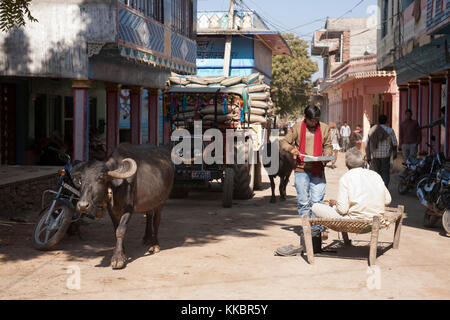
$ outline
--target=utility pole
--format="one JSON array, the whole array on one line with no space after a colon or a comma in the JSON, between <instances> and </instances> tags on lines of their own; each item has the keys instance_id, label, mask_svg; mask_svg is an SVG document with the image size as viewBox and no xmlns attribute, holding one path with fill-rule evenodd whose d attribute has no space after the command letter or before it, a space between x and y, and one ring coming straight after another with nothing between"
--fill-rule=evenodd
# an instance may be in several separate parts
<instances>
[{"instance_id":1,"label":"utility pole","mask_svg":"<svg viewBox=\"0 0 450 320\"><path fill-rule=\"evenodd\" d=\"M226 36L226 40L224 52L224 56L223 75L225 76L229 76L230 66L231 55L231 51L232 35L231 34ZM234 0L230 0L230 2L228 14L228 21L227 30L231 30L233 29L234 21Z\"/></svg>"}]
</instances>

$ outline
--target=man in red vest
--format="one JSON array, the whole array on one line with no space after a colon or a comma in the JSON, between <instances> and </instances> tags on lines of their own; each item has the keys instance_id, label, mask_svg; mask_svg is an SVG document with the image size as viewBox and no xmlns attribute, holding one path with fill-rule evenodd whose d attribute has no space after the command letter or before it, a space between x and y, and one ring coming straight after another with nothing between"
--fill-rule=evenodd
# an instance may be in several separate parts
<instances>
[{"instance_id":1,"label":"man in red vest","mask_svg":"<svg viewBox=\"0 0 450 320\"><path fill-rule=\"evenodd\" d=\"M324 163L320 162L304 162L304 155L317 156L332 156L332 146L329 125L319 121L321 113L319 108L313 105L309 105L305 110L305 118L302 122L297 122L289 131L287 135L280 141L280 147L297 158L297 164L295 170L295 186L297 191L298 203L298 212L301 217L304 214L312 215L310 209L313 204L322 202L324 198L325 192L326 182L324 170ZM312 226L313 233L320 235L321 226ZM286 249L287 255L290 255L288 246L277 249L277 254L280 249L283 256L282 248Z\"/></svg>"}]
</instances>

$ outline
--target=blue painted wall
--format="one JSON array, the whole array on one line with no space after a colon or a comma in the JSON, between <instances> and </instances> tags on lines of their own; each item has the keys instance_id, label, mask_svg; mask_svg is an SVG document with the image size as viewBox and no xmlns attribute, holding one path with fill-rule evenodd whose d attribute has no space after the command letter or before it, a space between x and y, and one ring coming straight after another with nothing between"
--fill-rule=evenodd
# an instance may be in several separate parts
<instances>
[{"instance_id":1,"label":"blue painted wall","mask_svg":"<svg viewBox=\"0 0 450 320\"><path fill-rule=\"evenodd\" d=\"M197 66L197 74L201 76L218 76L222 75L224 58L225 38L224 36L214 37L198 37L197 44L197 58L196 62ZM231 50L231 59L230 76L245 76L249 75L253 72L255 64L254 51L254 41L252 36L233 36Z\"/></svg>"}]
</instances>

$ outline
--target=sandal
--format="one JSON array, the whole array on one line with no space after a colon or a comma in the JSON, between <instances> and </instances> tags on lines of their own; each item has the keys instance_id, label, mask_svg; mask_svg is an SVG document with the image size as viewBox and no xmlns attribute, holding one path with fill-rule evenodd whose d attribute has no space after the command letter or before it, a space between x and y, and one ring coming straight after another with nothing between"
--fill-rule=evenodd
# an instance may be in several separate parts
<instances>
[{"instance_id":1,"label":"sandal","mask_svg":"<svg viewBox=\"0 0 450 320\"><path fill-rule=\"evenodd\" d=\"M301 246L287 245L279 248L274 252L274 255L281 256L294 256L301 255L303 251L303 247Z\"/></svg>"}]
</instances>

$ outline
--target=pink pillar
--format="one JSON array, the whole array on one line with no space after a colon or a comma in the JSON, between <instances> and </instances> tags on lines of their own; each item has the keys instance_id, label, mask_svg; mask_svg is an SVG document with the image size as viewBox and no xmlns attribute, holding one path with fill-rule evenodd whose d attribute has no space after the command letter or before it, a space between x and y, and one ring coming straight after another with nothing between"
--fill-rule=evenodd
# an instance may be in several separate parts
<instances>
[{"instance_id":1,"label":"pink pillar","mask_svg":"<svg viewBox=\"0 0 450 320\"><path fill-rule=\"evenodd\" d=\"M106 124L106 141L107 155L109 156L112 152L114 148L116 148L119 142L119 95L121 86L120 84L106 83L106 115L107 119Z\"/></svg>"},{"instance_id":2,"label":"pink pillar","mask_svg":"<svg viewBox=\"0 0 450 320\"><path fill-rule=\"evenodd\" d=\"M427 125L429 122L429 83L428 79L426 80L421 80L419 83L420 96L418 118L420 126ZM429 129L422 129L421 132L422 136L421 141L422 141L419 147L419 152L425 154L428 152L428 148L426 144L429 140Z\"/></svg>"},{"instance_id":3,"label":"pink pillar","mask_svg":"<svg viewBox=\"0 0 450 320\"><path fill-rule=\"evenodd\" d=\"M141 144L141 111L142 91L142 87L132 87L130 91L130 108L131 106L130 114L131 144Z\"/></svg>"},{"instance_id":4,"label":"pink pillar","mask_svg":"<svg viewBox=\"0 0 450 320\"><path fill-rule=\"evenodd\" d=\"M411 109L411 110L415 119L418 113L419 95L419 90L417 81L409 84L409 109Z\"/></svg>"},{"instance_id":5,"label":"pink pillar","mask_svg":"<svg viewBox=\"0 0 450 320\"><path fill-rule=\"evenodd\" d=\"M444 79L440 77L436 78L432 78L431 81L431 121L435 121L441 117L441 89ZM441 148L441 125L431 128L431 135L433 135L437 138L434 144L435 150L440 151L444 151Z\"/></svg>"},{"instance_id":6,"label":"pink pillar","mask_svg":"<svg viewBox=\"0 0 450 320\"><path fill-rule=\"evenodd\" d=\"M363 125L363 112L364 114L363 101L364 97L363 96L359 96L358 99L358 108L356 114L356 125Z\"/></svg>"},{"instance_id":7,"label":"pink pillar","mask_svg":"<svg viewBox=\"0 0 450 320\"><path fill-rule=\"evenodd\" d=\"M347 112L345 116L345 119L350 127L351 125L351 114L353 106L353 98L351 97L348 99Z\"/></svg>"},{"instance_id":8,"label":"pink pillar","mask_svg":"<svg viewBox=\"0 0 450 320\"><path fill-rule=\"evenodd\" d=\"M88 140L89 142L87 118L88 112L88 90L90 85L88 80L72 80L73 94L74 113L73 118L73 160L88 161Z\"/></svg>"},{"instance_id":9,"label":"pink pillar","mask_svg":"<svg viewBox=\"0 0 450 320\"><path fill-rule=\"evenodd\" d=\"M158 142L158 89L148 89L148 126L148 140L151 145L157 146Z\"/></svg>"},{"instance_id":10,"label":"pink pillar","mask_svg":"<svg viewBox=\"0 0 450 320\"><path fill-rule=\"evenodd\" d=\"M164 146L166 144L170 141L170 127L171 125L168 119L169 115L170 107L171 106L167 104L165 100L163 100L163 142Z\"/></svg>"},{"instance_id":11,"label":"pink pillar","mask_svg":"<svg viewBox=\"0 0 450 320\"><path fill-rule=\"evenodd\" d=\"M342 114L341 112L340 122L342 122L342 123L347 120L346 117L348 106L348 100L344 100L343 103Z\"/></svg>"},{"instance_id":12,"label":"pink pillar","mask_svg":"<svg viewBox=\"0 0 450 320\"><path fill-rule=\"evenodd\" d=\"M391 94L392 105L391 114L391 122L392 120L391 126L395 133L397 138L399 138L399 95L396 91L396 93Z\"/></svg>"},{"instance_id":13,"label":"pink pillar","mask_svg":"<svg viewBox=\"0 0 450 320\"><path fill-rule=\"evenodd\" d=\"M399 124L405 120L405 112L408 108L408 88L409 87L401 85L403 86L399 86Z\"/></svg>"},{"instance_id":14,"label":"pink pillar","mask_svg":"<svg viewBox=\"0 0 450 320\"><path fill-rule=\"evenodd\" d=\"M445 126L446 149L445 151L446 157L450 157L450 111L449 113L450 101L449 89L450 83L450 71L447 71L446 80L446 95L447 99L446 104L446 128Z\"/></svg>"},{"instance_id":15,"label":"pink pillar","mask_svg":"<svg viewBox=\"0 0 450 320\"><path fill-rule=\"evenodd\" d=\"M363 132L365 138L368 134L370 129L370 125L374 120L375 119L371 119L372 112L371 99L371 95L365 94L363 97L363 122L362 120Z\"/></svg>"}]
</instances>

